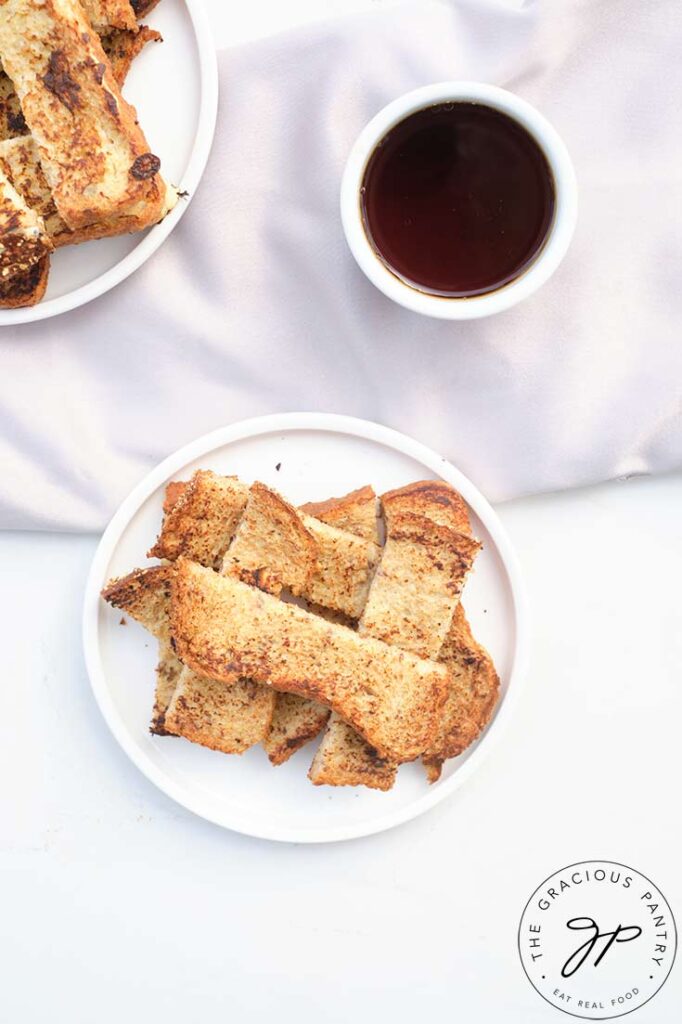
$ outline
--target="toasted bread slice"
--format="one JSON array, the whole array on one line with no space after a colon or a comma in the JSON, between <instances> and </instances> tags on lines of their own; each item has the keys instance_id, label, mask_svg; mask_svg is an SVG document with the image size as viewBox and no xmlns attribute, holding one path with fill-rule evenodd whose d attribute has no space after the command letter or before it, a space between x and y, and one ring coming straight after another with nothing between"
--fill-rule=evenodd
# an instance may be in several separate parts
<instances>
[{"instance_id":1,"label":"toasted bread slice","mask_svg":"<svg viewBox=\"0 0 682 1024\"><path fill-rule=\"evenodd\" d=\"M222 573L240 578L274 594L279 594L284 587L300 597L307 589L317 564L318 546L312 534L304 525L299 513L278 493L260 482L255 482L250 489L245 508L222 564Z\"/></svg>"},{"instance_id":2,"label":"toasted bread slice","mask_svg":"<svg viewBox=\"0 0 682 1024\"><path fill-rule=\"evenodd\" d=\"M442 714L436 736L429 751L422 758L430 782L436 781L440 776L443 762L462 753L478 736L489 721L498 699L500 682L490 655L474 638L461 603L457 609L439 659L450 669L452 677L448 696Z\"/></svg>"},{"instance_id":3,"label":"toasted bread slice","mask_svg":"<svg viewBox=\"0 0 682 1024\"><path fill-rule=\"evenodd\" d=\"M137 569L124 577L111 580L102 591L101 596L106 602L128 614L156 637L161 640L169 638L171 585L174 569L169 564L141 569Z\"/></svg>"},{"instance_id":4,"label":"toasted bread slice","mask_svg":"<svg viewBox=\"0 0 682 1024\"><path fill-rule=\"evenodd\" d=\"M112 30L101 37L103 48L110 61L115 78L121 87L124 83L133 61L149 42L162 40L160 33L142 24L137 31L120 29ZM20 136L28 134L28 128L12 81L0 65L0 142Z\"/></svg>"},{"instance_id":5,"label":"toasted bread slice","mask_svg":"<svg viewBox=\"0 0 682 1024\"><path fill-rule=\"evenodd\" d=\"M31 208L15 188L0 168L0 282L5 282L18 274L23 274L52 251L53 246L48 236L43 220L35 210Z\"/></svg>"},{"instance_id":6,"label":"toasted bread slice","mask_svg":"<svg viewBox=\"0 0 682 1024\"><path fill-rule=\"evenodd\" d=\"M136 15L130 0L81 0L85 13L92 27L100 34L113 29L121 29L136 32L138 27Z\"/></svg>"},{"instance_id":7,"label":"toasted bread slice","mask_svg":"<svg viewBox=\"0 0 682 1024\"><path fill-rule=\"evenodd\" d=\"M322 502L311 502L300 506L300 511L338 529L346 531L364 539L379 544L379 537L376 494L371 486L366 486L349 493L341 498L332 498Z\"/></svg>"},{"instance_id":8,"label":"toasted bread slice","mask_svg":"<svg viewBox=\"0 0 682 1024\"><path fill-rule=\"evenodd\" d=\"M298 750L317 736L327 723L330 716L330 710L319 702L300 697L292 693L277 693L271 726L262 744L271 763L275 765L282 765Z\"/></svg>"},{"instance_id":9,"label":"toasted bread slice","mask_svg":"<svg viewBox=\"0 0 682 1024\"><path fill-rule=\"evenodd\" d=\"M321 742L315 754L308 776L315 785L327 785L338 786L343 785L360 786L386 791L391 789L394 783L398 767L393 763L379 756L376 750L367 744L350 726L334 713L330 718Z\"/></svg>"},{"instance_id":10,"label":"toasted bread slice","mask_svg":"<svg viewBox=\"0 0 682 1024\"><path fill-rule=\"evenodd\" d=\"M182 555L206 566L220 568L225 553L235 533L249 497L249 488L236 478L220 476L211 471L199 470L194 475L178 499L165 515L160 535L147 556L173 561Z\"/></svg>"},{"instance_id":11,"label":"toasted bread slice","mask_svg":"<svg viewBox=\"0 0 682 1024\"><path fill-rule=\"evenodd\" d=\"M187 559L178 560L172 589L171 628L178 656L197 673L230 682L242 676L284 691L315 699L340 713L382 756L398 762L412 759L429 747L449 684L449 673L443 666L417 658L377 640L361 637L345 627L331 624L301 609L229 577L219 575Z\"/></svg>"},{"instance_id":12,"label":"toasted bread slice","mask_svg":"<svg viewBox=\"0 0 682 1024\"><path fill-rule=\"evenodd\" d=\"M269 731L274 707L271 690L243 678L230 685L200 675L184 667L164 716L164 729L169 733L224 753L241 754L264 739Z\"/></svg>"},{"instance_id":13,"label":"toasted bread slice","mask_svg":"<svg viewBox=\"0 0 682 1024\"><path fill-rule=\"evenodd\" d=\"M0 308L18 308L36 305L43 297L47 287L50 265L50 257L46 255L28 270L21 274L16 275L3 282L0 282Z\"/></svg>"},{"instance_id":14,"label":"toasted bread slice","mask_svg":"<svg viewBox=\"0 0 682 1024\"><path fill-rule=\"evenodd\" d=\"M424 657L437 657L450 627L466 577L481 546L471 537L467 510L460 496L448 485L421 483L382 496L387 538L381 561L371 587L367 604L359 625L361 634L373 636ZM391 788L396 776L396 766L377 758L376 750L356 737L348 722L338 721L325 734L319 751L310 768L309 777L314 784L362 785L385 790Z\"/></svg>"},{"instance_id":15,"label":"toasted bread slice","mask_svg":"<svg viewBox=\"0 0 682 1024\"><path fill-rule=\"evenodd\" d=\"M124 217L129 220L131 230L146 228L160 219L167 205L167 187L159 173L160 161L152 154L132 108L124 100L98 36L92 29L78 0L4 0L0 29L0 59L15 88L28 127L38 146L41 164L60 214L71 230Z\"/></svg>"},{"instance_id":16,"label":"toasted bread slice","mask_svg":"<svg viewBox=\"0 0 682 1024\"><path fill-rule=\"evenodd\" d=\"M372 636L426 658L437 657L446 636L465 581L481 545L471 537L458 533L423 516L402 511L393 513L387 523L387 540L379 567L373 581L359 627L361 633Z\"/></svg>"}]
</instances>

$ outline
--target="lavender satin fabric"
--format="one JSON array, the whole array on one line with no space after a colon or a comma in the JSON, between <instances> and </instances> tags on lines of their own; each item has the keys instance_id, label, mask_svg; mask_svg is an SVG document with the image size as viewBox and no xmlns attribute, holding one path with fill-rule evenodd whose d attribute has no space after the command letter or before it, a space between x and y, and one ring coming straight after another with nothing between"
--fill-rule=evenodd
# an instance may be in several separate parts
<instances>
[{"instance_id":1,"label":"lavender satin fabric","mask_svg":"<svg viewBox=\"0 0 682 1024\"><path fill-rule=\"evenodd\" d=\"M205 178L184 220L159 253L129 281L81 310L39 324L2 329L0 340L0 526L99 531L134 483L156 462L197 435L245 417L280 411L317 410L357 415L398 428L443 452L496 501L531 492L576 486L622 475L666 470L682 464L682 144L678 121L682 95L682 16L678 0L526 3L503 0L464 0L452 3L420 3L301 30L221 53L221 106L215 146ZM569 255L550 283L515 309L484 321L460 324L429 320L395 306L368 283L347 251L338 214L339 181L346 155L358 131L381 106L407 89L447 78L475 78L508 87L538 106L562 134L575 161L580 190L579 224Z\"/></svg>"}]
</instances>

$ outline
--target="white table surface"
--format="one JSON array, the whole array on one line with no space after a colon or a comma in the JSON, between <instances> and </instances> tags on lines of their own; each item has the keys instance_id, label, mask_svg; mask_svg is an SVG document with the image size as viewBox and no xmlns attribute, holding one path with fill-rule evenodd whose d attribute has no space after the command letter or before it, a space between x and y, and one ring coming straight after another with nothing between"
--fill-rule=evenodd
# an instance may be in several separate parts
<instances>
[{"instance_id":1,"label":"white table surface","mask_svg":"<svg viewBox=\"0 0 682 1024\"><path fill-rule=\"evenodd\" d=\"M516 930L525 901L542 879L565 864L589 858L617 859L651 876L682 920L682 835L679 788L682 754L682 638L678 581L682 576L682 475L519 500L499 507L525 569L535 621L531 670L511 726L478 773L453 797L421 819L381 836L327 847L285 846L247 839L209 825L176 806L143 778L114 743L91 696L81 654L80 623L83 586L97 537L0 533L0 695L0 775L3 779L0 827L0 1021L4 1024L224 1021L344 1022L424 1020L522 1024L569 1020L540 999L523 975L516 948ZM229 5L210 0L219 42L238 41L321 14L374 6L370 0ZM678 964L662 991L631 1019L642 1023L679 1021L682 975Z\"/></svg>"}]
</instances>

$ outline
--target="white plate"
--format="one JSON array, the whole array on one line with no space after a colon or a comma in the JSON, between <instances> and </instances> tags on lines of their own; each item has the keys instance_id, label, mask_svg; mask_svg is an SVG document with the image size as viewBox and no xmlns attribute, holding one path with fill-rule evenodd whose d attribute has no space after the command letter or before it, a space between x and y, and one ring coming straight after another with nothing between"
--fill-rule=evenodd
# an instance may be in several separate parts
<instances>
[{"instance_id":1,"label":"white plate","mask_svg":"<svg viewBox=\"0 0 682 1024\"><path fill-rule=\"evenodd\" d=\"M173 799L204 818L237 831L262 838L300 842L320 842L352 838L384 830L419 815L452 793L477 766L507 719L520 678L527 648L525 603L518 564L495 512L470 481L442 457L410 438L376 424L352 418L312 413L293 413L249 420L206 435L166 459L135 488L111 521L99 545L88 580L84 612L84 646L87 667L97 701L116 739L143 773ZM241 757L227 756L176 738L152 736L148 731L153 696L157 643L135 622L121 628L121 613L103 604L98 594L108 579L147 563L144 555L158 534L165 483L172 479L185 479L198 467L272 484L295 504L341 494L370 482L379 493L422 478L441 478L456 487L470 504L474 533L485 544L463 598L476 635L492 654L500 675L502 694L493 720L481 739L464 754L446 764L440 781L429 787L420 764L402 765L395 788L387 794L360 788L314 787L305 777L316 745L307 745L280 768L272 768L261 748L254 748Z\"/></svg>"},{"instance_id":2,"label":"white plate","mask_svg":"<svg viewBox=\"0 0 682 1024\"><path fill-rule=\"evenodd\" d=\"M13 310L0 310L0 326L42 320L81 306L113 288L141 266L160 246L179 222L198 186L209 155L215 130L218 96L217 59L210 25L202 0L163 0L144 21L163 35L163 44L149 43L134 62L123 89L125 97L137 108L140 122L153 152L161 158L163 175L188 194L161 223L143 233L95 241L61 249L52 256L49 282L45 298L36 306Z\"/></svg>"}]
</instances>

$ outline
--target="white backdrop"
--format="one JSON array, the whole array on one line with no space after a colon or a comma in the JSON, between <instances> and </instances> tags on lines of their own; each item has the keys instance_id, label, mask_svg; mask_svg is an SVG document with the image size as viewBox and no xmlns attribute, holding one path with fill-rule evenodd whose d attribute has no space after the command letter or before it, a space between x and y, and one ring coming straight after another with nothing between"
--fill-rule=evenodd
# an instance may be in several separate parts
<instances>
[{"instance_id":1,"label":"white backdrop","mask_svg":"<svg viewBox=\"0 0 682 1024\"><path fill-rule=\"evenodd\" d=\"M196 819L171 803L140 776L112 740L91 698L80 651L80 617L83 586L96 538L26 534L0 534L0 668L3 713L0 717L0 772L3 779L0 825L0 1021L10 1024L69 1024L209 1020L330 1024L389 1019L398 1024L425 1019L514 1024L569 1020L540 1000L523 975L516 949L516 929L526 899L543 878L569 862L598 857L624 861L653 878L682 920L681 831L679 805L682 642L677 581L682 573L682 477L632 481L500 506L526 572L535 619L532 669L513 724L477 775L449 801L418 821L382 836L329 847L278 846L230 834ZM211 0L217 36L226 43L324 13L375 4L252 1L242 8ZM682 1001L682 973L678 964L659 996L629 1019L644 1024L674 1024Z\"/></svg>"}]
</instances>

